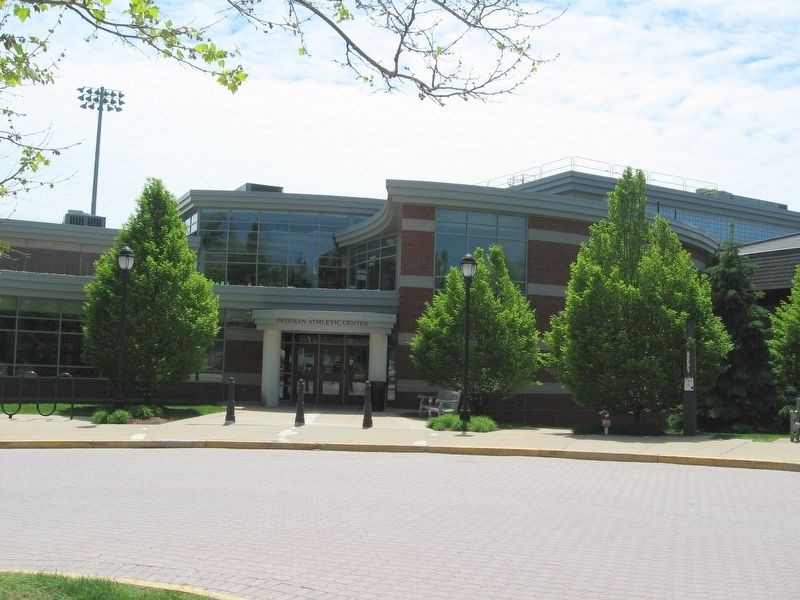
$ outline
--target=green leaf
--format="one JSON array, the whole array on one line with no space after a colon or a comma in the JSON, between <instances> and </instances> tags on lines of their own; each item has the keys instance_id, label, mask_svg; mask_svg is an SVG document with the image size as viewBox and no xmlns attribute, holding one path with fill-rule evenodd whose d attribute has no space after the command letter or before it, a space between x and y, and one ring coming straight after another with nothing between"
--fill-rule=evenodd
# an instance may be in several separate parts
<instances>
[{"instance_id":1,"label":"green leaf","mask_svg":"<svg viewBox=\"0 0 800 600\"><path fill-rule=\"evenodd\" d=\"M21 22L25 22L29 18L30 14L30 9L21 5L16 4L13 10L14 14Z\"/></svg>"}]
</instances>

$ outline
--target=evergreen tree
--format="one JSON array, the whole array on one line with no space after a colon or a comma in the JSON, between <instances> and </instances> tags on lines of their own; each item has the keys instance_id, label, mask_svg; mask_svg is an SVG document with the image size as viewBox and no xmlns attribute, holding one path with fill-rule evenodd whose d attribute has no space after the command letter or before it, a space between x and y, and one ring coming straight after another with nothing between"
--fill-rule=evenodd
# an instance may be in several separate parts
<instances>
[{"instance_id":1,"label":"evergreen tree","mask_svg":"<svg viewBox=\"0 0 800 600\"><path fill-rule=\"evenodd\" d=\"M698 420L701 426L710 430L729 430L733 424L745 424L759 428L775 428L780 406L775 379L771 369L767 340L769 332L769 312L757 303L764 294L754 286L751 278L755 268L748 258L739 254L739 245L729 239L721 245L712 264L706 272L711 285L714 312L720 317L732 339L733 349L726 358L723 371L709 393L698 399Z\"/></svg>"},{"instance_id":2,"label":"evergreen tree","mask_svg":"<svg viewBox=\"0 0 800 600\"><path fill-rule=\"evenodd\" d=\"M800 392L800 267L798 267L793 277L791 290L788 299L782 301L771 318L771 337L768 342L772 366L779 386L779 392L785 397L796 395ZM785 408L780 414L785 415Z\"/></svg>"},{"instance_id":3,"label":"evergreen tree","mask_svg":"<svg viewBox=\"0 0 800 600\"><path fill-rule=\"evenodd\" d=\"M132 383L138 392L147 397L155 393L168 391L177 383L185 380L201 366L206 349L214 339L218 329L219 302L211 282L197 271L195 254L189 249L184 227L174 198L158 179L149 179L138 202L137 211L120 231L113 246L97 260L95 277L86 287L87 298L84 318L85 351L89 362L100 368L104 375L117 380L120 350L127 360L122 375L128 389ZM135 253L135 263L129 277L126 311L125 339L121 339L121 301L122 283L117 260L119 249L128 245Z\"/></svg>"},{"instance_id":4,"label":"evergreen tree","mask_svg":"<svg viewBox=\"0 0 800 600\"><path fill-rule=\"evenodd\" d=\"M536 383L536 373L540 364L537 332L534 311L509 274L502 247L494 244L489 250L487 257L479 247L475 252L477 267L470 289L470 356L469 392L476 411L484 410L488 401L505 399L524 386ZM454 266L445 277L443 290L438 291L418 321L418 329L410 343L412 360L418 372L429 384L444 388L463 389L465 288L461 272Z\"/></svg>"},{"instance_id":5,"label":"evergreen tree","mask_svg":"<svg viewBox=\"0 0 800 600\"><path fill-rule=\"evenodd\" d=\"M547 338L550 348L548 359L550 367L578 404L615 413L632 413L637 424L643 412L669 409L679 404L682 396L682 368L686 346L684 331L689 318L697 323L698 375L700 382L711 379L731 344L720 320L712 314L709 285L695 269L691 258L664 219L657 217L652 225L647 223L644 173L627 168L615 189L609 193L609 217L591 227L589 240L582 245L571 271L564 310L553 316Z\"/></svg>"}]
</instances>

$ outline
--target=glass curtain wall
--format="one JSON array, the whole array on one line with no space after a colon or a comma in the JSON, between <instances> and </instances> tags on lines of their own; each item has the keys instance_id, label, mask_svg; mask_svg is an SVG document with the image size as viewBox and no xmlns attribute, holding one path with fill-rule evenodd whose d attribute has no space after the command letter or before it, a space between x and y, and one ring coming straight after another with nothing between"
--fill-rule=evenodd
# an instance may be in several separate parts
<instances>
[{"instance_id":1,"label":"glass curtain wall","mask_svg":"<svg viewBox=\"0 0 800 600\"><path fill-rule=\"evenodd\" d=\"M374 240L350 249L348 258L348 250L336 248L333 236L335 231L364 220L367 216L298 212L225 210L202 210L197 218L186 218L187 230L200 236L199 269L214 282L235 285L311 288L391 290L396 289L397 251L395 237Z\"/></svg>"},{"instance_id":2,"label":"glass curtain wall","mask_svg":"<svg viewBox=\"0 0 800 600\"><path fill-rule=\"evenodd\" d=\"M352 289L387 290L394 290L396 285L397 256L396 237L390 237L376 240L350 248L348 287Z\"/></svg>"},{"instance_id":3,"label":"glass curtain wall","mask_svg":"<svg viewBox=\"0 0 800 600\"><path fill-rule=\"evenodd\" d=\"M201 210L197 222L200 239L199 269L214 282L235 285L251 285L285 287L345 288L347 275L346 252L336 248L333 237L335 231L363 220L367 216L301 212L226 210Z\"/></svg>"},{"instance_id":4,"label":"glass curtain wall","mask_svg":"<svg viewBox=\"0 0 800 600\"><path fill-rule=\"evenodd\" d=\"M98 370L86 364L82 359L83 338L81 321L83 310L82 302L76 301L7 297L0 296L0 373L7 375L18 375L26 371L33 371L43 376L53 376L66 372L78 377L98 377Z\"/></svg>"},{"instance_id":5,"label":"glass curtain wall","mask_svg":"<svg viewBox=\"0 0 800 600\"><path fill-rule=\"evenodd\" d=\"M526 284L527 230L527 217L487 212L441 209L436 209L435 284L438 289L443 285L443 280L451 267L458 267L461 259L467 252L473 252L479 246L485 250L496 243L503 247L512 280L521 285Z\"/></svg>"},{"instance_id":6,"label":"glass curtain wall","mask_svg":"<svg viewBox=\"0 0 800 600\"><path fill-rule=\"evenodd\" d=\"M654 204L647 204L646 209L648 216L653 217L658 214L666 218L692 225L708 233L720 241L728 239L732 226L734 241L740 243L750 243L798 232L796 228L784 227L744 221L711 214L664 206L658 206Z\"/></svg>"}]
</instances>

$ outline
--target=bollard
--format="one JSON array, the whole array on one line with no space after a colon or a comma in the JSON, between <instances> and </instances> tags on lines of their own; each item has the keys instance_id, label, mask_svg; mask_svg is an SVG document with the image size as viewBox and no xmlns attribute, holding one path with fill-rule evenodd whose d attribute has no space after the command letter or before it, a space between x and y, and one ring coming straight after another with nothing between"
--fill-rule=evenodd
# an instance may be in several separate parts
<instances>
[{"instance_id":1,"label":"bollard","mask_svg":"<svg viewBox=\"0 0 800 600\"><path fill-rule=\"evenodd\" d=\"M304 403L305 383L302 378L298 380L296 388L297 392L297 405L295 421L295 426L301 426L305 424L304 415Z\"/></svg>"},{"instance_id":2,"label":"bollard","mask_svg":"<svg viewBox=\"0 0 800 600\"><path fill-rule=\"evenodd\" d=\"M365 383L365 396L363 414L363 419L362 428L370 428L373 426L372 413L372 403L371 399L372 393L372 384L368 379Z\"/></svg>"},{"instance_id":3,"label":"bollard","mask_svg":"<svg viewBox=\"0 0 800 600\"><path fill-rule=\"evenodd\" d=\"M608 435L609 427L611 426L611 422L609 414L607 410L603 409L599 413L601 417L601 425L604 429L604 435Z\"/></svg>"},{"instance_id":4,"label":"bollard","mask_svg":"<svg viewBox=\"0 0 800 600\"><path fill-rule=\"evenodd\" d=\"M231 376L228 380L227 405L225 424L235 423L235 378Z\"/></svg>"}]
</instances>

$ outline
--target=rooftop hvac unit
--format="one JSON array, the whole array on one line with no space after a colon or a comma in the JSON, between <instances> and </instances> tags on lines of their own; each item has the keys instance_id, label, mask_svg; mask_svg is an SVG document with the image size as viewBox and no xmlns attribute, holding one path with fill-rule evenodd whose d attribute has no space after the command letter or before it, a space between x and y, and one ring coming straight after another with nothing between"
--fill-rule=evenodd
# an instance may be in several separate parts
<instances>
[{"instance_id":1,"label":"rooftop hvac unit","mask_svg":"<svg viewBox=\"0 0 800 600\"><path fill-rule=\"evenodd\" d=\"M106 218L101 216L92 215L82 211L68 210L64 217L63 222L64 224L97 227L105 228Z\"/></svg>"}]
</instances>

